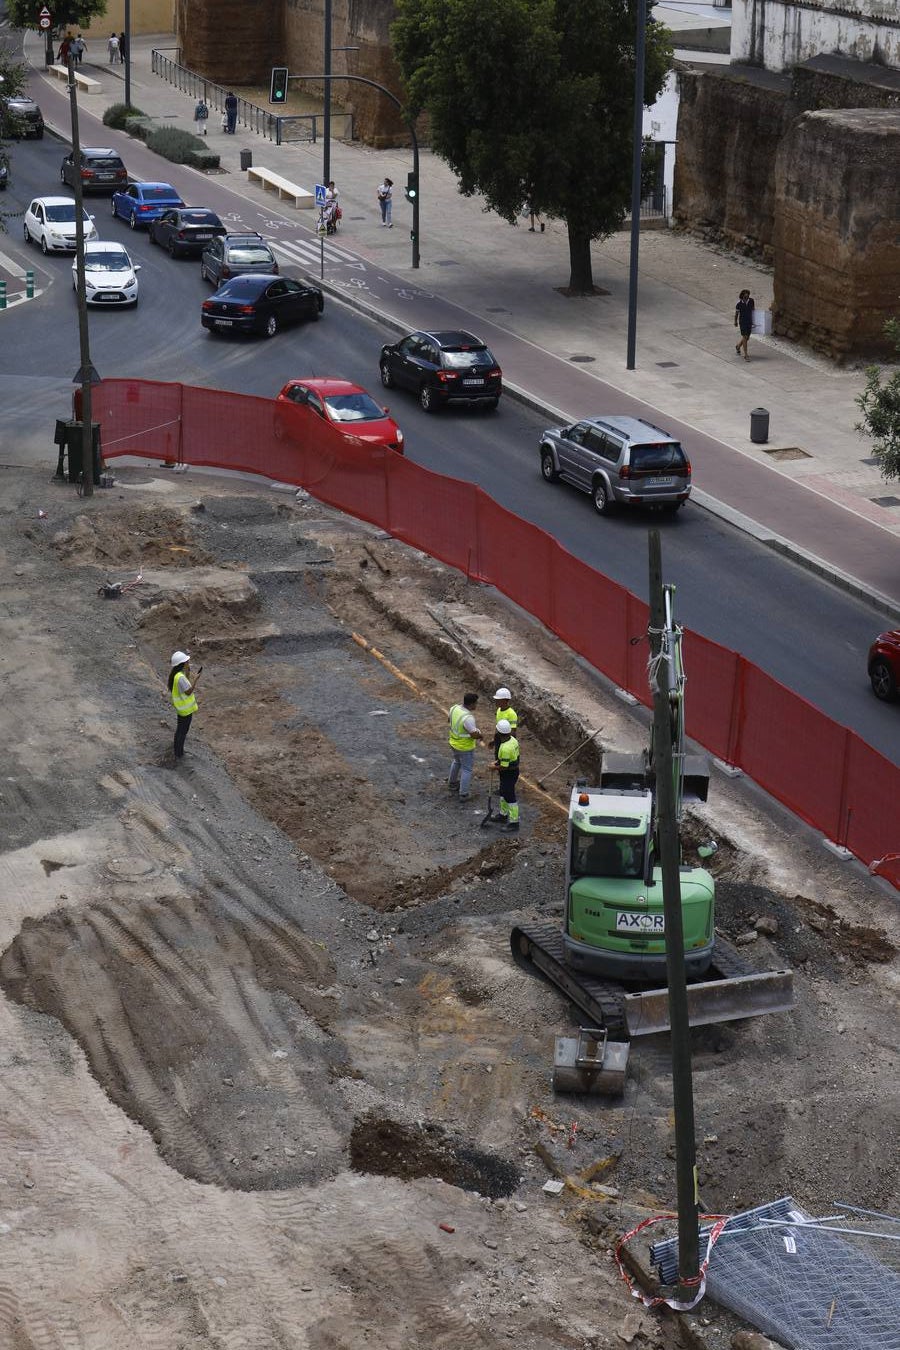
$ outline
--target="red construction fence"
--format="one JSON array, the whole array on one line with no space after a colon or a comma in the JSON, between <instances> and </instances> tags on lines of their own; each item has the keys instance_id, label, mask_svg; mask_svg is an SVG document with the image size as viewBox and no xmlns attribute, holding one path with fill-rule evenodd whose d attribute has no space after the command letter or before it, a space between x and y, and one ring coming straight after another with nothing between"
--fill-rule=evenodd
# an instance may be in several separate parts
<instances>
[{"instance_id":1,"label":"red construction fence","mask_svg":"<svg viewBox=\"0 0 900 1350\"><path fill-rule=\"evenodd\" d=\"M94 419L100 422L104 457L137 456L248 472L303 487L328 504L381 527L395 537L464 572L469 578L493 585L533 615L608 678L647 704L646 647L629 640L647 633L647 604L568 552L549 534L505 509L477 486L431 472L396 454L363 445L351 445L324 422L302 429L272 400L183 385L131 380L106 380L93 389ZM685 664L690 676L687 733L716 757L742 770L807 823L900 886L900 769L843 727L738 654L690 631L685 634Z\"/></svg>"}]
</instances>

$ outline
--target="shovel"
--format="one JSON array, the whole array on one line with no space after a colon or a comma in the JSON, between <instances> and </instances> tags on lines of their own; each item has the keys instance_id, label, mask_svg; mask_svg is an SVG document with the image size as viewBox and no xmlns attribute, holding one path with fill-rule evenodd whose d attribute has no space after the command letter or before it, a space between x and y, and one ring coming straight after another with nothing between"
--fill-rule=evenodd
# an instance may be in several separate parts
<instances>
[{"instance_id":1,"label":"shovel","mask_svg":"<svg viewBox=\"0 0 900 1350\"><path fill-rule=\"evenodd\" d=\"M489 791L487 811L480 823L481 829L504 820L500 813L493 813L492 799L494 778L494 770L492 769L490 774Z\"/></svg>"}]
</instances>

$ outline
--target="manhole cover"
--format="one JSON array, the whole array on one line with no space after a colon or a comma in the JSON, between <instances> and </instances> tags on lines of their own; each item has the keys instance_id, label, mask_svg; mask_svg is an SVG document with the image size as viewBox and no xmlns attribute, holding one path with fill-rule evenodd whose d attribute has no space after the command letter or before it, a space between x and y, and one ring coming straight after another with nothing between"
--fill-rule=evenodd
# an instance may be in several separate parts
<instances>
[{"instance_id":1,"label":"manhole cover","mask_svg":"<svg viewBox=\"0 0 900 1350\"><path fill-rule=\"evenodd\" d=\"M670 368L677 367L679 363L672 361L662 361L655 364L661 368Z\"/></svg>"},{"instance_id":2,"label":"manhole cover","mask_svg":"<svg viewBox=\"0 0 900 1350\"><path fill-rule=\"evenodd\" d=\"M771 448L763 446L764 452L772 458L781 461L800 460L813 457L799 447L775 447Z\"/></svg>"},{"instance_id":3,"label":"manhole cover","mask_svg":"<svg viewBox=\"0 0 900 1350\"><path fill-rule=\"evenodd\" d=\"M886 496L888 497L875 498L871 499L874 504L885 507L900 506L900 498L893 496Z\"/></svg>"},{"instance_id":4,"label":"manhole cover","mask_svg":"<svg viewBox=\"0 0 900 1350\"><path fill-rule=\"evenodd\" d=\"M458 261L454 260L435 260L433 265L442 266L455 266L459 265Z\"/></svg>"},{"instance_id":5,"label":"manhole cover","mask_svg":"<svg viewBox=\"0 0 900 1350\"><path fill-rule=\"evenodd\" d=\"M486 307L486 312L493 313L509 313L509 311L502 307Z\"/></svg>"},{"instance_id":6,"label":"manhole cover","mask_svg":"<svg viewBox=\"0 0 900 1350\"><path fill-rule=\"evenodd\" d=\"M873 456L874 457L863 458L860 462L865 465L869 466L873 466L877 467L880 462L878 458Z\"/></svg>"},{"instance_id":7,"label":"manhole cover","mask_svg":"<svg viewBox=\"0 0 900 1350\"><path fill-rule=\"evenodd\" d=\"M574 363L593 363L596 359L595 357L584 354L574 354L567 359Z\"/></svg>"}]
</instances>

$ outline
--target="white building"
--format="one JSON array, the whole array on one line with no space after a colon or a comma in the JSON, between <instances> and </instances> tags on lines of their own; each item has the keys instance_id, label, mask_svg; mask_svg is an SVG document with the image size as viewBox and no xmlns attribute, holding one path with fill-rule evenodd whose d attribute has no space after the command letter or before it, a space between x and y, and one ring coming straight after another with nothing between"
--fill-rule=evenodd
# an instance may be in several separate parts
<instances>
[{"instance_id":1,"label":"white building","mask_svg":"<svg viewBox=\"0 0 900 1350\"><path fill-rule=\"evenodd\" d=\"M821 54L838 55L861 61L875 61L900 70L900 0L732 0L732 61L761 65L773 72L799 64Z\"/></svg>"}]
</instances>

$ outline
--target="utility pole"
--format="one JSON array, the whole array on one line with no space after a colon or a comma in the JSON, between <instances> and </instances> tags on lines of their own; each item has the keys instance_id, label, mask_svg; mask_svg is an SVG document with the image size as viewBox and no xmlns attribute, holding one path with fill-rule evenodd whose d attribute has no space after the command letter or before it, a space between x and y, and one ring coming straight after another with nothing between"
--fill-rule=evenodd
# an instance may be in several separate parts
<instances>
[{"instance_id":1,"label":"utility pole","mask_svg":"<svg viewBox=\"0 0 900 1350\"><path fill-rule=\"evenodd\" d=\"M131 30L131 0L124 0L125 62L124 87L124 100L127 108L131 108L131 43L132 39Z\"/></svg>"},{"instance_id":2,"label":"utility pole","mask_svg":"<svg viewBox=\"0 0 900 1350\"><path fill-rule=\"evenodd\" d=\"M673 762L671 693L675 688L675 655L667 628L662 576L660 535L657 529L649 532L649 575L651 683L653 698L653 761L655 774L656 828L662 879L672 1064L678 1227L679 1277L683 1284L696 1280L699 1272L699 1208L689 1022L685 968L680 877L680 846L676 816L675 772L682 769Z\"/></svg>"},{"instance_id":3,"label":"utility pole","mask_svg":"<svg viewBox=\"0 0 900 1350\"><path fill-rule=\"evenodd\" d=\"M636 11L634 109L633 114L633 149L628 314L627 337L627 370L635 369L639 241L640 235L640 216L642 177L643 120L646 35L646 0L637 0Z\"/></svg>"},{"instance_id":4,"label":"utility pole","mask_svg":"<svg viewBox=\"0 0 900 1350\"><path fill-rule=\"evenodd\" d=\"M324 0L324 106L323 129L323 183L326 188L331 180L330 161L331 119L332 36L332 0Z\"/></svg>"},{"instance_id":5,"label":"utility pole","mask_svg":"<svg viewBox=\"0 0 900 1350\"><path fill-rule=\"evenodd\" d=\"M73 380L82 386L82 496L93 496L93 442L92 383L99 382L99 375L91 364L85 278L84 224L83 197L81 173L81 155L78 117L77 90L74 78L73 56L69 52L67 64L71 115L76 228L77 296L78 323L81 365Z\"/></svg>"}]
</instances>

